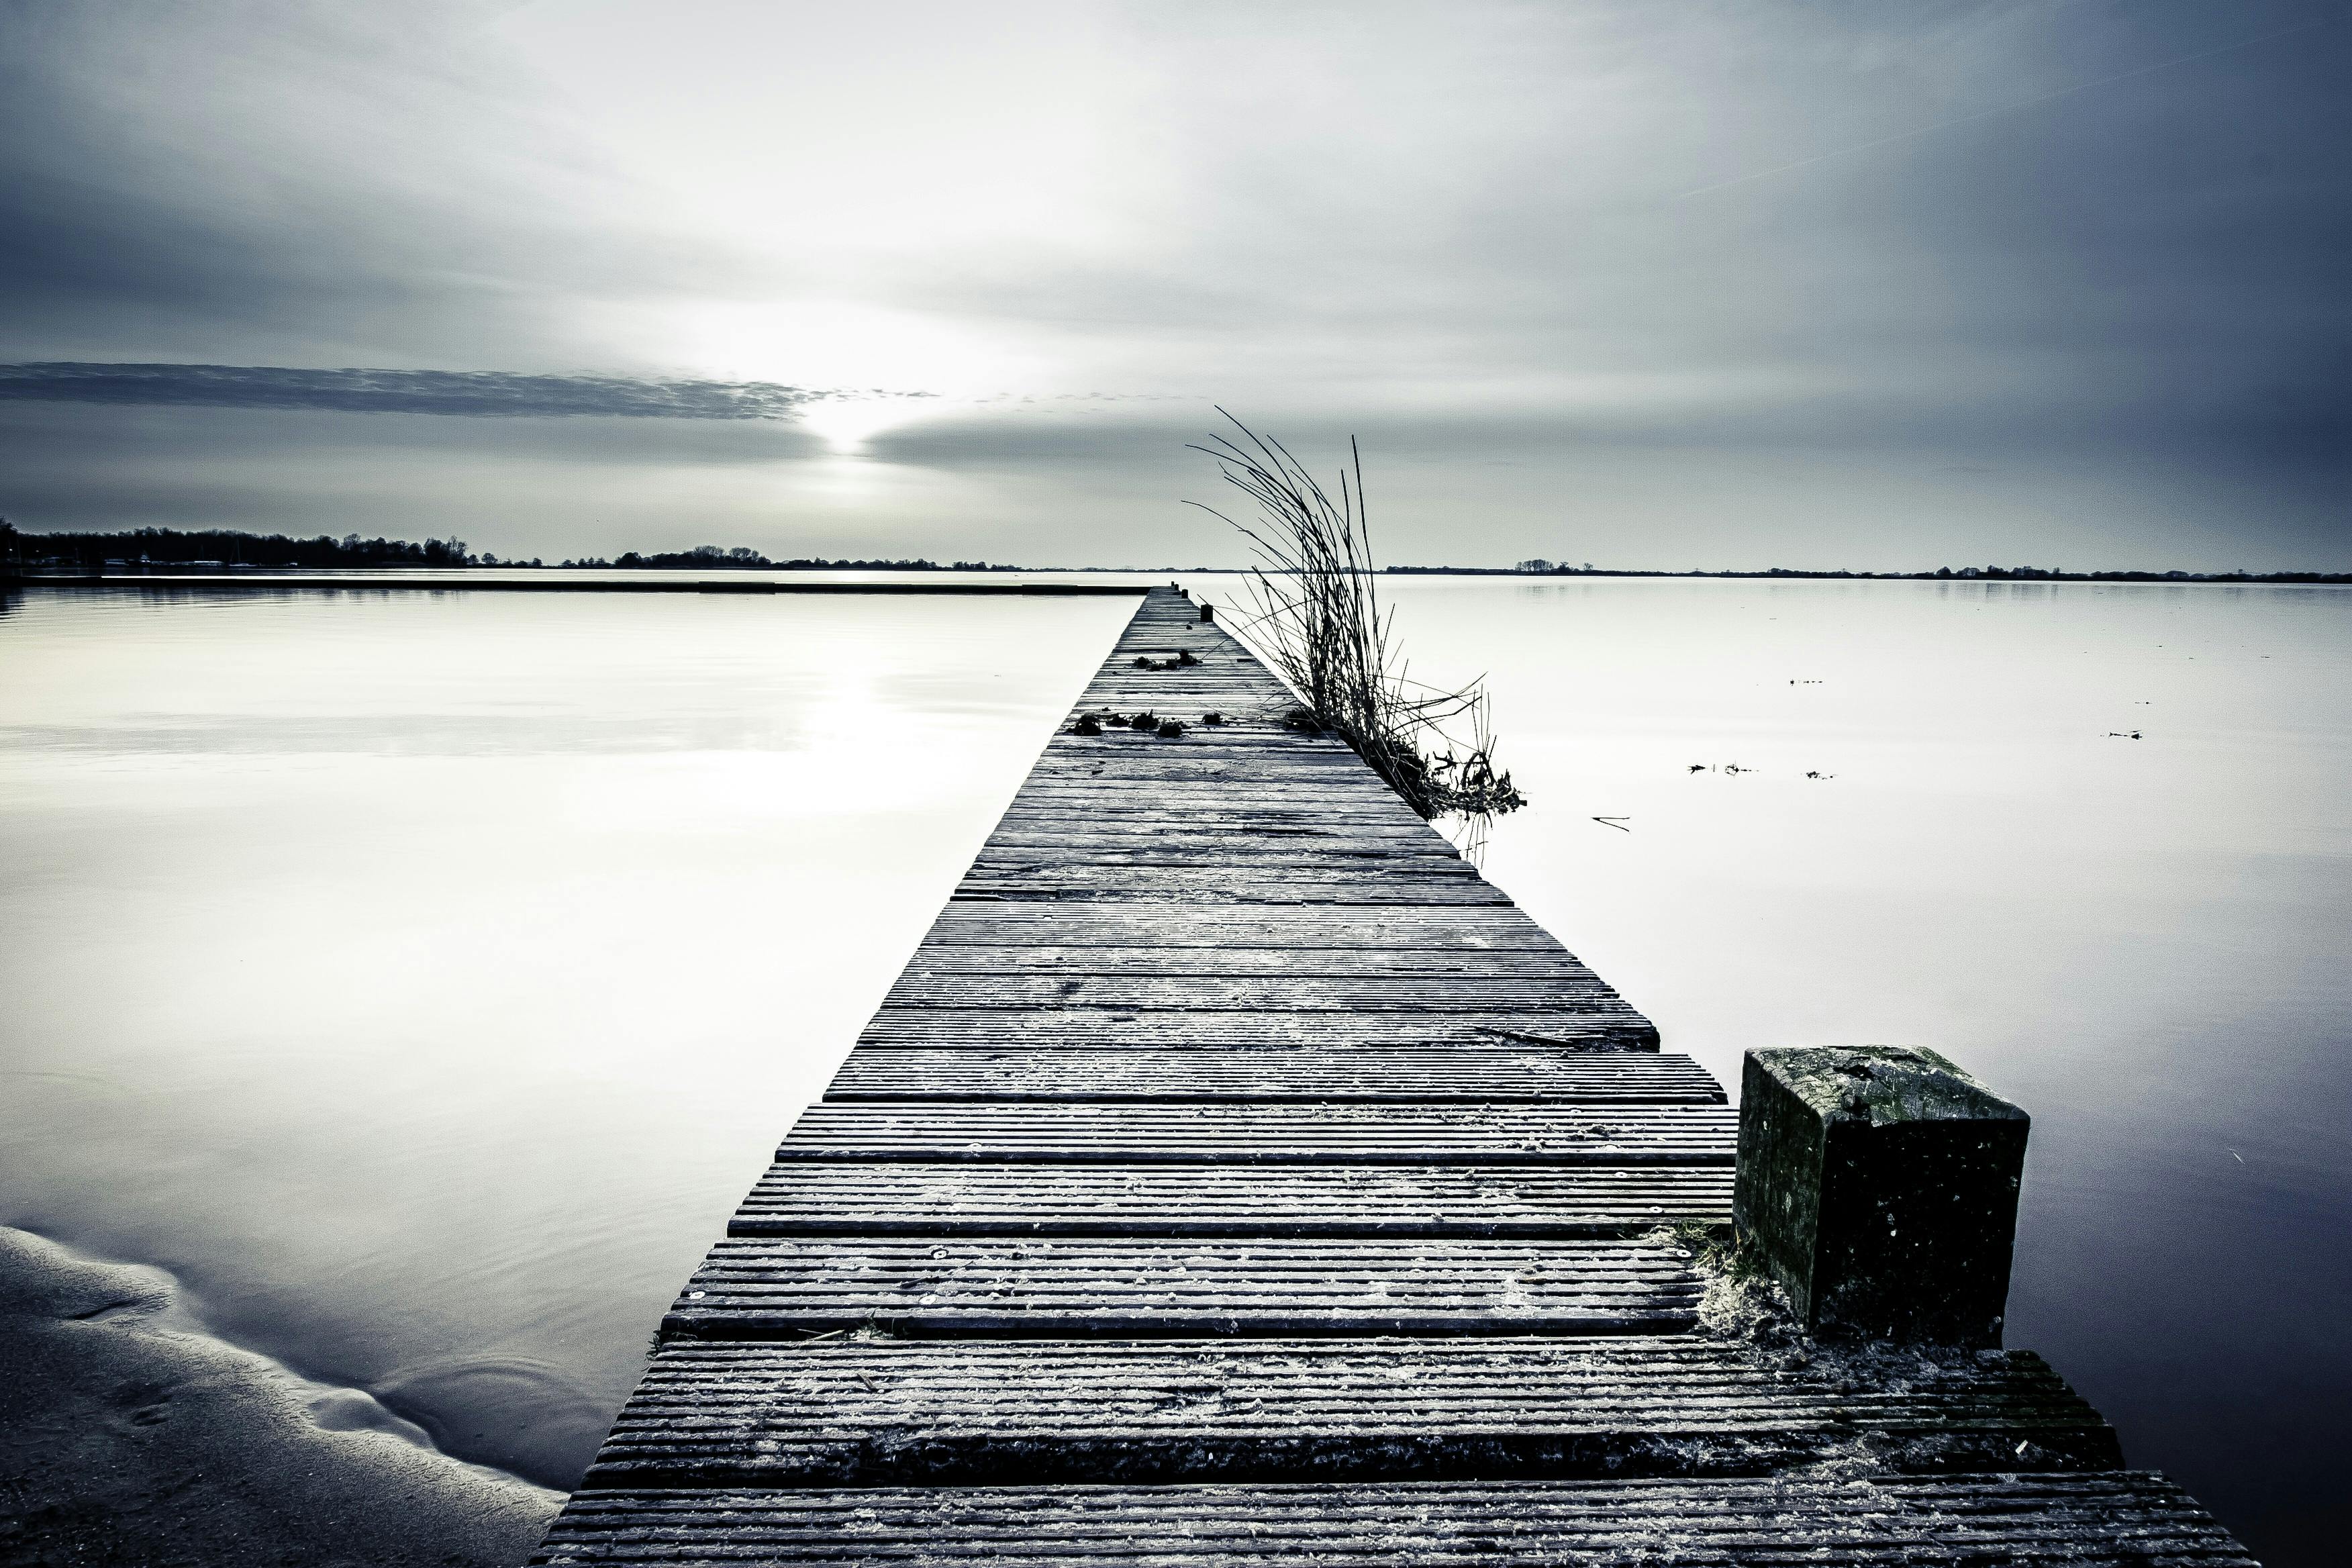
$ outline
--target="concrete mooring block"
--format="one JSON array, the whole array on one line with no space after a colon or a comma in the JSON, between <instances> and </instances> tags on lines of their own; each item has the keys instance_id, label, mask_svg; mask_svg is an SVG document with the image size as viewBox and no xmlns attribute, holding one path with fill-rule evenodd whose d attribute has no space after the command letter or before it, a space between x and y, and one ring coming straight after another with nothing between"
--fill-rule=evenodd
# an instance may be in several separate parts
<instances>
[{"instance_id":1,"label":"concrete mooring block","mask_svg":"<svg viewBox=\"0 0 2352 1568\"><path fill-rule=\"evenodd\" d=\"M1744 1068L1733 1219L1740 1237L1761 1251L1809 1331L1819 1334L1984 1347L2000 1343L2029 1117L1951 1062L1930 1050L1868 1046L1751 1050Z\"/></svg>"}]
</instances>

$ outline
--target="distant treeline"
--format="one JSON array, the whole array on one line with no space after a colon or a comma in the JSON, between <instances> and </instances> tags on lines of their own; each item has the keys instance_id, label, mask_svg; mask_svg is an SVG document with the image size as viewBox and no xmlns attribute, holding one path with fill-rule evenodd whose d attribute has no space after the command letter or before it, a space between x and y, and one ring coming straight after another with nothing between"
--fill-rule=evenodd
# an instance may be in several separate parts
<instances>
[{"instance_id":1,"label":"distant treeline","mask_svg":"<svg viewBox=\"0 0 2352 1568\"><path fill-rule=\"evenodd\" d=\"M684 552L625 552L612 560L592 557L561 562L562 567L600 569L688 569L927 571L931 570L984 571L1013 571L1019 568L980 561L957 561L944 566L929 559L865 560L807 558L774 560L746 547L724 548L704 544ZM496 563L495 558L486 556L484 563Z\"/></svg>"},{"instance_id":2,"label":"distant treeline","mask_svg":"<svg viewBox=\"0 0 2352 1568\"><path fill-rule=\"evenodd\" d=\"M185 531L152 528L119 531L29 533L0 518L0 564L11 569L45 568L96 573L109 566L242 566L276 568L541 567L543 561L471 552L457 538L415 542L352 535L302 539L228 530ZM1518 575L1900 580L1982 580L2147 583L2352 584L2352 572L2198 573L2126 570L2078 572L2031 566L1971 566L1906 573L1840 570L1666 571L1561 563L1538 558L1504 567L1389 565L1381 570L1395 574ZM976 560L940 563L928 559L772 559L750 548L701 545L682 552L624 552L615 558L585 557L561 561L561 568L815 571L1018 571L1024 568ZM1205 574L1231 568L1161 568ZM1068 570L1097 572L1138 569L1089 567Z\"/></svg>"},{"instance_id":3,"label":"distant treeline","mask_svg":"<svg viewBox=\"0 0 2352 1568\"><path fill-rule=\"evenodd\" d=\"M542 561L469 552L464 541L454 538L419 542L354 535L302 539L226 530L191 531L149 528L123 531L26 533L0 518L0 562L20 568L68 568L95 573L110 565L226 566L331 568L541 566ZM802 558L776 561L749 548L704 545L682 552L626 552L612 560L593 557L562 561L561 567L603 569L892 570L1013 571L1017 568L978 561L958 561L945 566L927 559L837 560Z\"/></svg>"},{"instance_id":4,"label":"distant treeline","mask_svg":"<svg viewBox=\"0 0 2352 1568\"><path fill-rule=\"evenodd\" d=\"M325 535L306 539L223 530L190 531L148 528L121 531L25 533L0 519L0 559L26 566L73 567L94 572L110 563L343 568L463 566L469 561L465 542L455 538L417 542L383 538L364 539L355 533L338 539Z\"/></svg>"},{"instance_id":5,"label":"distant treeline","mask_svg":"<svg viewBox=\"0 0 2352 1568\"><path fill-rule=\"evenodd\" d=\"M1983 580L2148 583L2182 582L2273 584L2352 584L2352 573L2277 572L2264 574L2126 570L2084 572L2028 566L1941 567L1932 571L1885 572L1774 568L1747 571L1695 569L1685 572L1572 565L1536 558L1505 568L1390 565L1381 570L1390 574L1601 576L1612 577L1672 577L1888 580Z\"/></svg>"}]
</instances>

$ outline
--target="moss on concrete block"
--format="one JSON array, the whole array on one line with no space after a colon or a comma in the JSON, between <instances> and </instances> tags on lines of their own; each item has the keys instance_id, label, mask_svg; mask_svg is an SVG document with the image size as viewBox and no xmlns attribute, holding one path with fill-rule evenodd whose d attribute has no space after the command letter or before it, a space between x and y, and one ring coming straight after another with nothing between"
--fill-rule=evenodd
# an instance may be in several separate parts
<instances>
[{"instance_id":1,"label":"moss on concrete block","mask_svg":"<svg viewBox=\"0 0 2352 1568\"><path fill-rule=\"evenodd\" d=\"M1807 1330L1817 1334L1979 1346L2000 1343L2011 1269L2018 1194L2029 1125L2027 1114L1934 1051L1871 1046L1751 1050L1745 1064L1734 1216L1738 1234L1766 1258Z\"/></svg>"}]
</instances>

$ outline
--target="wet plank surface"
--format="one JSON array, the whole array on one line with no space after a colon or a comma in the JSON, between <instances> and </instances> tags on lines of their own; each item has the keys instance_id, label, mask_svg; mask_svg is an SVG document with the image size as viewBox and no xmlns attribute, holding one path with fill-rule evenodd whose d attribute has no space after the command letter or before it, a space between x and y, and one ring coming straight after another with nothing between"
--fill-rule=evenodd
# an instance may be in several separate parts
<instances>
[{"instance_id":1,"label":"wet plank surface","mask_svg":"<svg viewBox=\"0 0 2352 1568\"><path fill-rule=\"evenodd\" d=\"M1260 906L1207 910L1165 898L1141 898L1118 904L1076 905L951 902L935 921L914 962L922 963L930 950L953 946L1103 945L1159 950L1269 949L1316 962L1322 952L1479 952L1496 950L1566 953L1559 941L1513 906L1450 910Z\"/></svg>"},{"instance_id":2,"label":"wet plank surface","mask_svg":"<svg viewBox=\"0 0 2352 1568\"><path fill-rule=\"evenodd\" d=\"M777 1152L777 1160L902 1159L940 1163L1101 1161L1244 1164L1433 1163L1502 1165L1729 1163L1737 1135L1736 1111L1719 1106L1407 1104L1071 1103L1067 1102L824 1103L808 1108Z\"/></svg>"},{"instance_id":3,"label":"wet plank surface","mask_svg":"<svg viewBox=\"0 0 2352 1568\"><path fill-rule=\"evenodd\" d=\"M2124 1470L2109 1428L2034 1356L1752 1346L1725 1335L1696 1268L1692 1231L1727 1226L1737 1125L1720 1088L1333 739L1289 728L1290 693L1180 593L1152 591L1071 713L1102 732L1055 734L821 1101L804 1113L667 1316L647 1375L542 1549L542 1563L990 1564L1801 1563L2245 1563L2234 1544L2164 1481Z\"/></svg>"},{"instance_id":4,"label":"wet plank surface","mask_svg":"<svg viewBox=\"0 0 2352 1568\"><path fill-rule=\"evenodd\" d=\"M1465 1568L1518 1563L1641 1568L2256 1568L2252 1559L2174 1485L2149 1472L2108 1472L2088 1476L1986 1474L1948 1478L1687 1479L1201 1486L927 1488L578 1493L552 1529L540 1563L605 1564L919 1564L947 1568L1065 1568L1071 1563L1199 1566L1296 1564Z\"/></svg>"},{"instance_id":5,"label":"wet plank surface","mask_svg":"<svg viewBox=\"0 0 2352 1568\"><path fill-rule=\"evenodd\" d=\"M1499 1169L1485 1166L1261 1166L1108 1163L1033 1166L791 1160L772 1166L730 1222L730 1234L950 1235L1631 1237L1663 1225L1717 1223L1728 1210L1733 1173L1729 1164Z\"/></svg>"},{"instance_id":6,"label":"wet plank surface","mask_svg":"<svg viewBox=\"0 0 2352 1568\"><path fill-rule=\"evenodd\" d=\"M1125 1237L1008 1239L959 1235L929 1239L897 1237L730 1237L714 1246L662 1324L666 1339L775 1338L871 1326L894 1334L1094 1337L1617 1333L1688 1327L1702 1288L1677 1248L1642 1241L1244 1237L1192 1239Z\"/></svg>"},{"instance_id":7,"label":"wet plank surface","mask_svg":"<svg viewBox=\"0 0 2352 1568\"><path fill-rule=\"evenodd\" d=\"M1721 1104L1725 1096L1713 1079L1686 1056L1644 1052L1460 1047L1437 1049L1155 1050L1140 1047L1122 1049L1072 1047L1051 1051L860 1047L851 1053L826 1089L827 1102L935 1100L1080 1100L1452 1103Z\"/></svg>"},{"instance_id":8,"label":"wet plank surface","mask_svg":"<svg viewBox=\"0 0 2352 1568\"><path fill-rule=\"evenodd\" d=\"M1859 1443L1897 1472L1982 1468L2084 1470L2120 1465L2112 1429L2032 1354L1898 1355L1858 1378L1844 1362L1793 1367L1729 1347L1671 1340L1622 1342L1299 1342L1064 1346L993 1341L682 1347L657 1357L601 1456L590 1486L1001 1484L1009 1480L1118 1482L1461 1477L1735 1474L1818 1460Z\"/></svg>"},{"instance_id":9,"label":"wet plank surface","mask_svg":"<svg viewBox=\"0 0 2352 1568\"><path fill-rule=\"evenodd\" d=\"M1494 1012L1415 1011L1399 1008L1348 1012L1307 1009L1244 1010L1044 1007L1009 1008L885 1006L859 1035L860 1045L1051 1048L1067 1047L1103 1048L1224 1049L1272 1047L1415 1047L1516 1044L1566 1047L1656 1046L1656 1030L1646 1019L1615 998L1597 998L1580 1006Z\"/></svg>"},{"instance_id":10,"label":"wet plank surface","mask_svg":"<svg viewBox=\"0 0 2352 1568\"><path fill-rule=\"evenodd\" d=\"M1480 1013L1613 1011L1619 1005L1613 992L1596 977L1569 971L1547 976L1433 973L1329 976L1295 973L1234 976L1066 972L1057 974L904 976L890 989L886 1005L894 1006L999 1007L1033 1010L1043 1007L1248 1012L1305 1010L1357 1013L1374 1011L1461 1011Z\"/></svg>"}]
</instances>

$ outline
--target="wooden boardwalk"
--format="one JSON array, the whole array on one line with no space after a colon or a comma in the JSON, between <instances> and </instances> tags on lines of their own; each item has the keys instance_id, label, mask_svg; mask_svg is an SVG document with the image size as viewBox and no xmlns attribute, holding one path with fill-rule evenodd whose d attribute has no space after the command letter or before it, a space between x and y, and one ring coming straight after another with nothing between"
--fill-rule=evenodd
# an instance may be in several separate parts
<instances>
[{"instance_id":1,"label":"wooden boardwalk","mask_svg":"<svg viewBox=\"0 0 2352 1568\"><path fill-rule=\"evenodd\" d=\"M1666 1225L1728 1223L1737 1126L1719 1087L1412 814L1345 746L1285 728L1287 690L1178 592L1151 591L1081 701L1103 732L1057 734L821 1102L808 1110L667 1317L651 1368L536 1561L586 1564L1648 1563L2247 1563L2248 1558L2160 1477L2126 1470L2112 1430L2031 1352L1765 1350L1698 1326L1704 1283ZM1123 721L1143 712L1183 722L1181 736Z\"/></svg>"}]
</instances>

